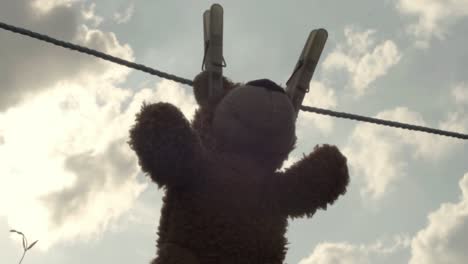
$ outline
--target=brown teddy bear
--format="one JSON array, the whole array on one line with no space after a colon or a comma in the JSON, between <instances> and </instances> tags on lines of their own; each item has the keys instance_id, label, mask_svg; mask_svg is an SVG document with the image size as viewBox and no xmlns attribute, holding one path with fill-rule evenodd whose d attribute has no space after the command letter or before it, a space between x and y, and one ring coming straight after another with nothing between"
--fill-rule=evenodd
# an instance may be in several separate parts
<instances>
[{"instance_id":1,"label":"brown teddy bear","mask_svg":"<svg viewBox=\"0 0 468 264\"><path fill-rule=\"evenodd\" d=\"M281 87L271 81L264 79L242 84L235 84L223 77L224 96L210 99L208 88L208 72L203 72L194 79L194 94L199 106L191 125L177 107L167 103L143 104L130 133L130 145L137 155L143 171L148 174L157 185L165 188L157 242L157 256L151 264L207 264L211 263L238 264L281 264L285 258L287 241L285 237L288 217L312 216L318 208L324 209L346 191L349 180L346 159L335 146L325 145L315 147L314 151L284 171L279 170L296 143L295 129L296 114L289 98Z\"/></svg>"}]
</instances>

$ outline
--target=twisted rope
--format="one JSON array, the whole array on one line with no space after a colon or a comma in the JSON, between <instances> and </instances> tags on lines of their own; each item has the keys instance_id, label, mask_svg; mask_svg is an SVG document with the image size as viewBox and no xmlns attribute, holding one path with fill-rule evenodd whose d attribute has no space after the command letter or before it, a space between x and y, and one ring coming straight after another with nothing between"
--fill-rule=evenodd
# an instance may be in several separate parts
<instances>
[{"instance_id":1,"label":"twisted rope","mask_svg":"<svg viewBox=\"0 0 468 264\"><path fill-rule=\"evenodd\" d=\"M193 81L188 79L183 78L167 73L139 64L128 61L94 50L68 42L60 40L22 28L0 22L0 28L16 33L37 39L65 48L80 52L122 65L131 68L164 78L186 85L193 86ZM342 112L338 112L320 108L303 105L299 108L303 111L312 112L319 114L371 123L387 126L423 132L457 138L466 140L468 139L468 135L454 132L436 129L392 121L358 115Z\"/></svg>"},{"instance_id":2,"label":"twisted rope","mask_svg":"<svg viewBox=\"0 0 468 264\"><path fill-rule=\"evenodd\" d=\"M405 129L424 132L434 134L440 135L462 139L468 139L468 135L455 132L448 131L431 128L422 126L414 125L393 121L374 118L347 113L343 112L339 112L315 107L301 105L300 109L304 111L310 112L342 118L354 120L376 124Z\"/></svg>"},{"instance_id":3,"label":"twisted rope","mask_svg":"<svg viewBox=\"0 0 468 264\"><path fill-rule=\"evenodd\" d=\"M90 55L125 66L131 68L141 71L167 79L184 84L192 86L193 84L192 80L190 80L183 78L170 74L156 70L147 66L135 63L118 58L105 53L94 50L78 45L68 42L60 40L22 28L10 25L0 22L0 28L16 33L37 39L50 43L54 45L69 49Z\"/></svg>"}]
</instances>

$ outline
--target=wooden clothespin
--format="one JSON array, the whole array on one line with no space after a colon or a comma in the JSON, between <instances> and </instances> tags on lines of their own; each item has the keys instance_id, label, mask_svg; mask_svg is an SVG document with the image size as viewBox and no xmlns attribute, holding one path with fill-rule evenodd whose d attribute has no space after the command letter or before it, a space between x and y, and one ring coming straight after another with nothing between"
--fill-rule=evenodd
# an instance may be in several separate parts
<instances>
[{"instance_id":1,"label":"wooden clothespin","mask_svg":"<svg viewBox=\"0 0 468 264\"><path fill-rule=\"evenodd\" d=\"M298 61L292 74L286 84L287 85L286 92L290 98L296 111L296 117L306 93L309 91L309 84L323 49L328 36L326 29L316 29L311 32L306 42Z\"/></svg>"},{"instance_id":2,"label":"wooden clothespin","mask_svg":"<svg viewBox=\"0 0 468 264\"><path fill-rule=\"evenodd\" d=\"M205 11L203 15L204 37L204 56L202 70L209 72L209 96L213 101L222 95L223 88L222 75L222 68L226 66L223 56L223 9L221 5L217 4L213 4L210 9Z\"/></svg>"}]
</instances>

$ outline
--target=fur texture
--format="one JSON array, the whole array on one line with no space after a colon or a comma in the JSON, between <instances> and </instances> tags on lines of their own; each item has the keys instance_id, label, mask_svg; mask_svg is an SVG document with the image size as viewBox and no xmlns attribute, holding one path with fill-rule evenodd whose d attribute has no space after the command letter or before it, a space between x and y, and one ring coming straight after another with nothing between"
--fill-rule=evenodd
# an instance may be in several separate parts
<instances>
[{"instance_id":1,"label":"fur texture","mask_svg":"<svg viewBox=\"0 0 468 264\"><path fill-rule=\"evenodd\" d=\"M131 130L129 144L136 153L143 171L160 187L164 187L166 191L159 225L157 245L157 256L151 264L188 264L233 263L279 264L283 262L287 249L285 235L288 217L312 216L317 209L326 209L327 204L332 204L340 195L345 193L349 179L346 159L335 146L327 145L317 146L314 151L283 172L277 171L294 147L274 152L257 151L253 149L226 149L213 135L211 128L216 107L222 98L217 101L207 99L206 73L201 73L194 79L194 94L200 107L197 111L191 125L177 107L167 103L143 104L134 126ZM224 96L240 85L224 79Z\"/></svg>"}]
</instances>

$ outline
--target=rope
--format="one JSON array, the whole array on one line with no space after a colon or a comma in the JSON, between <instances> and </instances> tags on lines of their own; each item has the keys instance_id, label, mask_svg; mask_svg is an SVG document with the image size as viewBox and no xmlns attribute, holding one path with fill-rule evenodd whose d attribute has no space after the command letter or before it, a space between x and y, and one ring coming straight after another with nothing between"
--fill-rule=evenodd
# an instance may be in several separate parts
<instances>
[{"instance_id":1,"label":"rope","mask_svg":"<svg viewBox=\"0 0 468 264\"><path fill-rule=\"evenodd\" d=\"M60 40L22 28L10 25L0 22L0 28L16 33L37 39L62 47L77 51L125 66L167 79L191 86L193 86L193 81L153 69L144 65L134 63L94 50L71 43ZM393 127L412 130L462 139L466 140L468 139L468 135L459 133L441 130L386 120L357 115L348 113L340 112L303 105L299 108L304 111L325 115L355 120Z\"/></svg>"},{"instance_id":2,"label":"rope","mask_svg":"<svg viewBox=\"0 0 468 264\"><path fill-rule=\"evenodd\" d=\"M426 127L408 124L399 122L380 119L357 115L348 113L340 112L308 106L301 105L300 109L304 111L313 112L320 114L332 116L340 118L350 119L360 121L393 127L411 130L425 132L440 135L462 139L468 139L468 135L459 133L430 128Z\"/></svg>"},{"instance_id":3,"label":"rope","mask_svg":"<svg viewBox=\"0 0 468 264\"><path fill-rule=\"evenodd\" d=\"M170 74L153 69L143 65L127 61L104 53L71 43L60 40L22 28L10 25L0 22L0 28L16 33L37 39L65 48L80 52L122 65L131 68L138 70L167 79L184 84L192 86L193 85L193 81Z\"/></svg>"}]
</instances>

